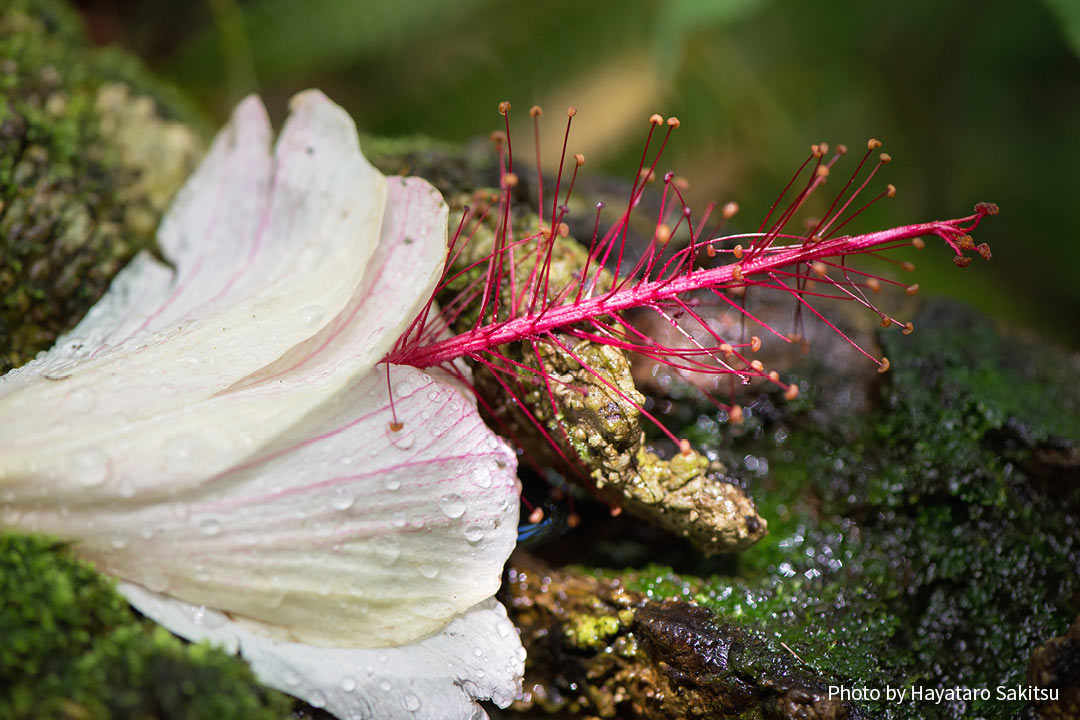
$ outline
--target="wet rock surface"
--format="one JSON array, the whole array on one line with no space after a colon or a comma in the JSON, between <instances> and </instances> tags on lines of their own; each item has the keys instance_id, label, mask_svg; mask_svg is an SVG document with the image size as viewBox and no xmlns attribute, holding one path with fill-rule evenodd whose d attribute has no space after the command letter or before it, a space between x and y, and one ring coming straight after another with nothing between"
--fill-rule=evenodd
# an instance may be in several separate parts
<instances>
[{"instance_id":1,"label":"wet rock surface","mask_svg":"<svg viewBox=\"0 0 1080 720\"><path fill-rule=\"evenodd\" d=\"M1080 608L1080 498L1070 459L1080 444L1080 417L1075 377L1078 355L1000 329L986 318L955 304L933 302L916 315L914 336L883 333L876 340L892 361L892 372L868 380L862 408L823 424L814 408L842 402L843 377L830 372L827 361L813 360L793 368L807 392L793 404L765 394L746 402L747 422L735 429L717 423L704 402L688 410L689 396L674 404L669 418L696 417L685 432L705 454L742 473L747 488L770 523L770 535L754 547L724 561L704 561L687 548L641 546L618 560L640 568L623 576L625 588L658 598L681 598L712 610L726 622L781 640L806 663L849 689L899 687L989 689L991 699L858 703L866 716L889 718L1010 718L1035 711L1024 697L999 699L996 689L1026 684L1033 651L1054 637L1063 635ZM539 550L557 562L557 545ZM1054 658L1069 657L1057 643ZM595 552L588 562L606 564Z\"/></svg>"},{"instance_id":2,"label":"wet rock surface","mask_svg":"<svg viewBox=\"0 0 1080 720\"><path fill-rule=\"evenodd\" d=\"M827 679L804 667L780 646L740 626L721 621L712 611L678 600L652 601L644 594L627 590L619 578L604 578L573 571L552 569L521 553L511 560L505 599L528 652L524 697L515 705L518 710L566 711L607 718L814 718L838 720L864 717L849 704L828 699Z\"/></svg>"},{"instance_id":3,"label":"wet rock surface","mask_svg":"<svg viewBox=\"0 0 1080 720\"><path fill-rule=\"evenodd\" d=\"M1052 639L1034 650L1027 674L1027 683L1032 686L1058 690L1057 700L1033 701L1027 709L1026 717L1042 720L1064 720L1080 717L1080 616L1064 636Z\"/></svg>"}]
</instances>

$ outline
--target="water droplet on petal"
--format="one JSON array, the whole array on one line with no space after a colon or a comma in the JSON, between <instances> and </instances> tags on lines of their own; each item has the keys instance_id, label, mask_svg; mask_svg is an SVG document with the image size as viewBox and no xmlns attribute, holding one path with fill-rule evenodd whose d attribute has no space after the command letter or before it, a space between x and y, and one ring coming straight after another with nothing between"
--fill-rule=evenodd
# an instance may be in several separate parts
<instances>
[{"instance_id":1,"label":"water droplet on petal","mask_svg":"<svg viewBox=\"0 0 1080 720\"><path fill-rule=\"evenodd\" d=\"M392 537L387 536L376 540L373 544L373 551L376 557L386 566L392 565L397 561L401 554L400 546L397 540Z\"/></svg>"},{"instance_id":2,"label":"water droplet on petal","mask_svg":"<svg viewBox=\"0 0 1080 720\"><path fill-rule=\"evenodd\" d=\"M394 390L395 397L407 397L413 393L413 387L411 383L407 381L401 381L395 385Z\"/></svg>"},{"instance_id":3,"label":"water droplet on petal","mask_svg":"<svg viewBox=\"0 0 1080 720\"><path fill-rule=\"evenodd\" d=\"M485 534L484 529L477 525L468 525L463 532L464 536L469 543L477 543L483 539Z\"/></svg>"},{"instance_id":4,"label":"water droplet on petal","mask_svg":"<svg viewBox=\"0 0 1080 720\"><path fill-rule=\"evenodd\" d=\"M384 484L385 488L389 491L396 491L401 487L401 483L398 479L391 477L386 480Z\"/></svg>"},{"instance_id":5,"label":"water droplet on petal","mask_svg":"<svg viewBox=\"0 0 1080 720\"><path fill-rule=\"evenodd\" d=\"M124 531L117 529L110 534L110 544L117 549L122 549L128 545L128 539L126 534Z\"/></svg>"},{"instance_id":6,"label":"water droplet on petal","mask_svg":"<svg viewBox=\"0 0 1080 720\"><path fill-rule=\"evenodd\" d=\"M351 677L347 676L342 679L341 684L342 690L348 693L355 691L357 684L356 680Z\"/></svg>"},{"instance_id":7,"label":"water droplet on petal","mask_svg":"<svg viewBox=\"0 0 1080 720\"><path fill-rule=\"evenodd\" d=\"M434 402L440 399L440 393L436 390L431 390L427 395L428 400Z\"/></svg>"},{"instance_id":8,"label":"water droplet on petal","mask_svg":"<svg viewBox=\"0 0 1080 720\"><path fill-rule=\"evenodd\" d=\"M379 686L380 689L385 692L389 692L392 687L391 683L387 680L383 679L385 680L380 681Z\"/></svg>"},{"instance_id":9,"label":"water droplet on petal","mask_svg":"<svg viewBox=\"0 0 1080 720\"><path fill-rule=\"evenodd\" d=\"M315 708L321 708L325 706L327 702L327 699L325 694L318 690L314 690L307 699L308 703Z\"/></svg>"},{"instance_id":10,"label":"water droplet on petal","mask_svg":"<svg viewBox=\"0 0 1080 720\"><path fill-rule=\"evenodd\" d=\"M88 412L93 409L96 403L96 395L92 389L83 387L77 388L68 393L67 398L67 408L74 413L83 413Z\"/></svg>"},{"instance_id":11,"label":"water droplet on petal","mask_svg":"<svg viewBox=\"0 0 1080 720\"><path fill-rule=\"evenodd\" d=\"M491 487L493 483L493 480L491 472L481 467L477 467L472 472L470 476L470 482L475 486L486 489Z\"/></svg>"},{"instance_id":12,"label":"water droplet on petal","mask_svg":"<svg viewBox=\"0 0 1080 720\"><path fill-rule=\"evenodd\" d=\"M413 431L417 423L414 422L410 425L403 427L399 426L397 430L392 429L392 423L387 423L386 435L392 445L403 450L407 450L411 448L415 441L415 435Z\"/></svg>"},{"instance_id":13,"label":"water droplet on petal","mask_svg":"<svg viewBox=\"0 0 1080 720\"><path fill-rule=\"evenodd\" d=\"M151 568L141 570L141 584L151 591L159 593L165 592L169 586L169 582L166 576L158 570Z\"/></svg>"},{"instance_id":14,"label":"water droplet on petal","mask_svg":"<svg viewBox=\"0 0 1080 720\"><path fill-rule=\"evenodd\" d=\"M406 518L404 512L399 511L393 514L391 519L391 523L396 527L400 528L405 526L406 522Z\"/></svg>"},{"instance_id":15,"label":"water droplet on petal","mask_svg":"<svg viewBox=\"0 0 1080 720\"><path fill-rule=\"evenodd\" d=\"M439 499L439 505L444 514L449 518L454 519L461 517L465 513L466 507L465 502L461 496L456 494L450 494Z\"/></svg>"},{"instance_id":16,"label":"water droplet on petal","mask_svg":"<svg viewBox=\"0 0 1080 720\"><path fill-rule=\"evenodd\" d=\"M201 533L208 536L213 536L218 535L221 531L221 524L219 520L215 518L205 518L200 522L199 527Z\"/></svg>"},{"instance_id":17,"label":"water droplet on petal","mask_svg":"<svg viewBox=\"0 0 1080 720\"><path fill-rule=\"evenodd\" d=\"M300 322L302 326L312 326L319 322L323 317L325 313L325 309L319 305L310 305L303 308L300 312Z\"/></svg>"},{"instance_id":18,"label":"water droplet on petal","mask_svg":"<svg viewBox=\"0 0 1080 720\"><path fill-rule=\"evenodd\" d=\"M296 672L288 669L285 673L283 678L285 683L290 686L297 686L301 681L300 676Z\"/></svg>"},{"instance_id":19,"label":"water droplet on petal","mask_svg":"<svg viewBox=\"0 0 1080 720\"><path fill-rule=\"evenodd\" d=\"M73 473L84 486L90 487L97 486L105 482L111 473L110 460L108 456L103 450L95 448L80 450L73 454L70 459Z\"/></svg>"},{"instance_id":20,"label":"water droplet on petal","mask_svg":"<svg viewBox=\"0 0 1080 720\"><path fill-rule=\"evenodd\" d=\"M418 569L421 575L426 578L432 579L438 576L439 572L439 568L433 564L421 564Z\"/></svg>"},{"instance_id":21,"label":"water droplet on petal","mask_svg":"<svg viewBox=\"0 0 1080 720\"><path fill-rule=\"evenodd\" d=\"M342 487L337 487L333 492L331 500L331 506L340 511L348 510L354 503L354 497L352 493L348 488Z\"/></svg>"},{"instance_id":22,"label":"water droplet on petal","mask_svg":"<svg viewBox=\"0 0 1080 720\"><path fill-rule=\"evenodd\" d=\"M409 693L404 697L403 704L406 709L410 711L417 711L421 706L421 701L415 694Z\"/></svg>"}]
</instances>

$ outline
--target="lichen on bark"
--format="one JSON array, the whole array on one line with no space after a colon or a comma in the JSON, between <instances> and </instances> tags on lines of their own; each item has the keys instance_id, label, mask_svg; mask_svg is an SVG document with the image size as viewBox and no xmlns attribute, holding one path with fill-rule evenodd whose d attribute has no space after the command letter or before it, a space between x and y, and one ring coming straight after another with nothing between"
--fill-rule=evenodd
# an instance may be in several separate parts
<instances>
[{"instance_id":1,"label":"lichen on bark","mask_svg":"<svg viewBox=\"0 0 1080 720\"><path fill-rule=\"evenodd\" d=\"M103 293L118 270L141 248L152 248L157 221L201 154L201 122L179 97L144 73L136 61L116 50L91 48L83 36L76 16L60 4L44 0L8 0L0 6L0 128L0 373L19 365L53 344L58 336L75 325Z\"/></svg>"}]
</instances>

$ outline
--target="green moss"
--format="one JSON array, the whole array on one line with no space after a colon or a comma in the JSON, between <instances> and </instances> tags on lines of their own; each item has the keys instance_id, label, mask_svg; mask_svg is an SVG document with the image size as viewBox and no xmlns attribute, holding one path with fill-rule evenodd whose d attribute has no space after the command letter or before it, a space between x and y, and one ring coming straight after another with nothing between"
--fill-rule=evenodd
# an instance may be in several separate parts
<instances>
[{"instance_id":1,"label":"green moss","mask_svg":"<svg viewBox=\"0 0 1080 720\"><path fill-rule=\"evenodd\" d=\"M602 615L598 616L584 615L575 615L564 628L569 644L582 649L603 647L609 639L618 633L620 626L620 619L614 615Z\"/></svg>"},{"instance_id":2,"label":"green moss","mask_svg":"<svg viewBox=\"0 0 1080 720\"><path fill-rule=\"evenodd\" d=\"M1080 472L1080 396L1068 377L1075 377L1077 358L1032 339L1002 335L988 320L956 306L937 303L916 319L916 335L883 334L881 342L894 367L879 387L876 408L831 426L813 422L810 407L775 408L763 396L748 430L734 440L696 426L699 438L722 456L768 462L768 475L755 495L760 511L770 521L770 535L735 559L732 576L682 577L661 566L633 574L629 587L655 597L687 596L771 640L775 647L781 641L816 671L852 687L986 687L1022 683L1032 648L1063 632L1080 608L1080 488L1068 479ZM961 707L870 704L866 708L872 717L961 717ZM968 706L967 713L990 718L1013 717L1021 704L993 700Z\"/></svg>"},{"instance_id":3,"label":"green moss","mask_svg":"<svg viewBox=\"0 0 1080 720\"><path fill-rule=\"evenodd\" d=\"M93 718L251 718L268 720L287 717L293 704L290 698L257 685L246 663L206 644L188 645L153 623L137 616L114 590L112 582L66 551L64 544L44 538L0 533L0 638L0 718L72 719Z\"/></svg>"}]
</instances>

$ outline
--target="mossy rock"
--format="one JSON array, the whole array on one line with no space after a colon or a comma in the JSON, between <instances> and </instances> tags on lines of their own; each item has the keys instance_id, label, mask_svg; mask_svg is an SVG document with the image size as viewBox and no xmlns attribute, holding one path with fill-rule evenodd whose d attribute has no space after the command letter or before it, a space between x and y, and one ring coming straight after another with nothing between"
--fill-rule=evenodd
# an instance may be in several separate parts
<instances>
[{"instance_id":1,"label":"mossy rock","mask_svg":"<svg viewBox=\"0 0 1080 720\"><path fill-rule=\"evenodd\" d=\"M97 573L92 566L70 554L60 541L0 533L0 691L0 718L7 720L88 720L102 718L144 718L194 720L201 718L275 720L291 716L292 699L258 685L246 664L207 644L187 644L150 621L136 615L114 589L112 581Z\"/></svg>"},{"instance_id":2,"label":"mossy rock","mask_svg":"<svg viewBox=\"0 0 1080 720\"><path fill-rule=\"evenodd\" d=\"M47 0L5 0L0 3L0 199L0 373L17 366L51 346L58 336L75 325L106 289L118 270L141 248L153 247L153 237L161 214L202 153L203 124L178 95L149 77L134 59L115 49L92 49L84 38L77 16L61 4Z\"/></svg>"},{"instance_id":3,"label":"mossy rock","mask_svg":"<svg viewBox=\"0 0 1080 720\"><path fill-rule=\"evenodd\" d=\"M706 432L701 422L687 432L735 468L766 465L769 471L750 486L772 534L722 568L682 557L682 575L660 565L623 576L629 588L657 597L682 596L789 646L807 665L852 687L991 688L991 701L915 704L864 703L868 716L886 718L960 717L1013 718L1025 702L998 700L996 687L1024 685L1029 659L1038 645L1064 632L1080 610L1080 392L1075 384L1080 356L1056 349L1033 337L1005 333L987 318L953 303L932 302L915 318L916 334L883 333L878 340L894 368L872 385L868 410L828 425L818 424L810 402L785 407L766 395L747 405L751 418L737 435ZM803 367L806 389L836 388L836 378L822 378Z\"/></svg>"}]
</instances>

